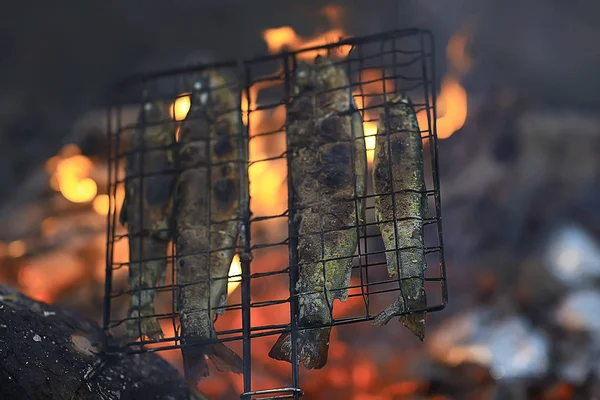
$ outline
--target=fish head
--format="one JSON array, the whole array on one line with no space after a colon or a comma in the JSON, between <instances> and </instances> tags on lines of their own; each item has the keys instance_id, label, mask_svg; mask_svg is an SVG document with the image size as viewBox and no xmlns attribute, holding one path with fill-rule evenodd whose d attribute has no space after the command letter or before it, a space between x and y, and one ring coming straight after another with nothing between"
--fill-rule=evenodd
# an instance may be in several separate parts
<instances>
[{"instance_id":1,"label":"fish head","mask_svg":"<svg viewBox=\"0 0 600 400\"><path fill-rule=\"evenodd\" d=\"M387 109L393 113L393 114L404 118L403 120L408 123L414 119L414 115L415 113L413 104L410 98L406 94L402 93L397 96L391 100L387 102Z\"/></svg>"},{"instance_id":2,"label":"fish head","mask_svg":"<svg viewBox=\"0 0 600 400\"><path fill-rule=\"evenodd\" d=\"M190 88L191 92L190 101L190 110L205 107L208 102L209 98L209 89L210 85L204 74L195 73L186 78L186 86Z\"/></svg>"},{"instance_id":3,"label":"fish head","mask_svg":"<svg viewBox=\"0 0 600 400\"><path fill-rule=\"evenodd\" d=\"M412 109L413 105L413 104L410 98L404 93L400 93L399 95L395 97L396 98L392 100L392 103L396 104L403 105L403 104Z\"/></svg>"},{"instance_id":4,"label":"fish head","mask_svg":"<svg viewBox=\"0 0 600 400\"><path fill-rule=\"evenodd\" d=\"M204 75L205 80L208 84L207 90L208 96L207 102L213 110L213 114L227 113L231 114L233 110L239 108L237 103L238 103L230 82L229 79L217 70L212 69L206 71Z\"/></svg>"},{"instance_id":5,"label":"fish head","mask_svg":"<svg viewBox=\"0 0 600 400\"><path fill-rule=\"evenodd\" d=\"M347 75L342 67L335 64L329 59L320 55L315 58L316 76L316 80L319 90L325 90L323 91L338 89L347 89L349 82Z\"/></svg>"},{"instance_id":6,"label":"fish head","mask_svg":"<svg viewBox=\"0 0 600 400\"><path fill-rule=\"evenodd\" d=\"M296 94L297 94L303 91L313 89L315 86L315 79L314 70L312 66L305 62L302 61L297 64L295 72L295 90Z\"/></svg>"},{"instance_id":7,"label":"fish head","mask_svg":"<svg viewBox=\"0 0 600 400\"><path fill-rule=\"evenodd\" d=\"M413 104L411 100L407 95L403 93L386 102L385 111L386 114L394 117L398 117L391 120L394 121L393 125L389 128L395 131L415 132L419 130L418 124ZM381 118L379 122L379 129L385 129L384 124L386 120L385 118Z\"/></svg>"}]
</instances>

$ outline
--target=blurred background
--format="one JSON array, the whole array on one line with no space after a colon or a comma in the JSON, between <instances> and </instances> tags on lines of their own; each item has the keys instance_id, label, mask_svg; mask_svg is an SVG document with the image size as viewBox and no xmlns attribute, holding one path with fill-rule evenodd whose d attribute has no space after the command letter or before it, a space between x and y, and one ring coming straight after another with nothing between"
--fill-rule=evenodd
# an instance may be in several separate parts
<instances>
[{"instance_id":1,"label":"blurred background","mask_svg":"<svg viewBox=\"0 0 600 400\"><path fill-rule=\"evenodd\" d=\"M491 399L514 398L588 399L600 395L600 284L600 210L593 207L600 201L600 118L599 77L600 3L592 1L524 0L303 1L294 3L268 0L172 0L80 2L66 0L58 4L12 3L0 19L0 280L34 298L76 310L90 318L101 321L105 258L107 199L105 119L111 88L117 81L133 73L180 66L190 59L206 61L242 58L332 42L343 36L362 35L415 26L433 30L436 42L441 187L450 302L446 310L430 315L426 343L421 343L395 322L375 331L367 325L358 341L354 328L334 328L330 361L323 370L304 373L301 383L308 399L347 398L357 400L383 400L413 398ZM207 379L199 386L214 399L231 399L242 389L240 377L221 374ZM288 365L269 361L265 347L260 387L284 386ZM257 191L266 199L276 197L284 175L267 175ZM181 369L178 352L158 353Z\"/></svg>"}]
</instances>

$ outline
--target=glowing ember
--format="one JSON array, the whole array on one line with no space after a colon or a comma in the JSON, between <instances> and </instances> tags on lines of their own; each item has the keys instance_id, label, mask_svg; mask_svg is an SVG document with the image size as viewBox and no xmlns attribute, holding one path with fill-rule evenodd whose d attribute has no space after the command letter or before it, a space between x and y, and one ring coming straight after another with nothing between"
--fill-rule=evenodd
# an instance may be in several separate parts
<instances>
[{"instance_id":1,"label":"glowing ember","mask_svg":"<svg viewBox=\"0 0 600 400\"><path fill-rule=\"evenodd\" d=\"M56 217L48 217L42 222L41 227L41 231L44 236L52 236L57 233L59 226L60 222L59 221Z\"/></svg>"},{"instance_id":2,"label":"glowing ember","mask_svg":"<svg viewBox=\"0 0 600 400\"><path fill-rule=\"evenodd\" d=\"M8 244L7 249L7 254L11 257L16 258L20 257L24 255L26 251L26 246L24 242L20 240L17 240L12 242Z\"/></svg>"}]
</instances>

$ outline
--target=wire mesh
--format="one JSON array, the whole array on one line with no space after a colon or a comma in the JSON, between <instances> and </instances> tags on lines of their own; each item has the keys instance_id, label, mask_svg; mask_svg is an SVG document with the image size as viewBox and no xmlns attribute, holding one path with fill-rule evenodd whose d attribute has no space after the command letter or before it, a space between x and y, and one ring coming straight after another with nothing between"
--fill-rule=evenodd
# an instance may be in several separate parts
<instances>
[{"instance_id":1,"label":"wire mesh","mask_svg":"<svg viewBox=\"0 0 600 400\"><path fill-rule=\"evenodd\" d=\"M110 196L104 322L106 335L125 335L132 340L117 348L106 341L106 352L160 351L225 343L243 358L244 391L240 398L300 398L299 368L312 348L302 349L303 340L321 328L372 320L397 298L404 304L411 304L405 281L419 279L426 293L427 307L402 309L396 315L443 310L447 301L442 236L437 150L433 37L427 30L411 29L343 40L329 45L237 62L195 66L131 78L119 86L108 115ZM393 219L376 218L376 198L389 197L394 205L406 201L412 188L392 188L391 192L374 191L373 160L390 155L396 165L392 135L408 133L392 125L390 100L402 94L409 97L420 129L425 187L418 191L426 203L422 215L404 215L400 206L392 207ZM289 349L290 373L289 388L255 387L252 378L252 344L257 338L289 334L292 345ZM401 220L416 219L424 237L418 251L423 253L428 267L421 276L406 276L403 253L412 249L403 243ZM396 242L386 248L380 230L384 223L392 224ZM186 325L204 324L202 341L189 340ZM323 61L324 56L339 79L333 81L313 65ZM395 254L397 273L388 273L386 254ZM394 184L399 169L390 165L385 177ZM311 87L309 96L303 96L300 87ZM389 152L375 155L378 146ZM375 132L384 138L377 146Z\"/></svg>"}]
</instances>

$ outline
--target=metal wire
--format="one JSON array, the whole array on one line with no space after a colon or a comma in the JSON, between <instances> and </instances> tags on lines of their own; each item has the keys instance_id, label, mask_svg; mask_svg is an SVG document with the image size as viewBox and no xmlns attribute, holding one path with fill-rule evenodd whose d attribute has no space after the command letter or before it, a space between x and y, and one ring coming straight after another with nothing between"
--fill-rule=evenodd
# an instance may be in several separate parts
<instances>
[{"instance_id":1,"label":"metal wire","mask_svg":"<svg viewBox=\"0 0 600 400\"><path fill-rule=\"evenodd\" d=\"M132 77L117 86L114 103L108 113L109 159L109 213L108 218L104 324L106 334L121 335L128 320L136 320L139 336L125 339L117 348L113 341L105 340L105 352L134 353L198 346L198 343L182 343L179 296L183 289L205 284L208 290L228 278L225 267L213 264L217 256L233 250L238 254L241 268L241 295L233 294L224 306L209 302L193 312L215 314L215 336L201 344L242 341L244 385L243 399L266 398L301 398L299 371L300 351L292 345L289 388L253 388L251 351L252 339L290 333L292 343L296 343L301 332L308 329L370 321L397 296L406 296L401 289L403 280L415 278L403 276L400 253L412 248L401 245L396 223L415 216L396 215L397 209L393 208L397 248L385 250L378 227L385 221L376 221L374 200L378 196L391 196L394 205L398 195L411 189L394 188L388 193L373 194L370 164L365 172L367 193L360 193L354 151L351 156L353 196L335 201L352 203L355 224L326 225L323 212L319 216L321 228L314 232L299 232L297 217L315 205L298 204L294 190L296 183L291 171L296 150L288 134L293 117L289 112L296 95L296 73L300 62L313 62L317 54L329 57L348 77L350 84L320 92L316 96L345 90L351 100L347 111L331 114L332 118L353 118L359 113L364 127L362 135L352 123L351 139L336 142L353 144L360 140L370 144L366 153L373 155L374 132L377 125L390 129L385 100L402 92L411 98L419 119L426 164L426 197L434 212L419 220L425 233L424 253L429 265L434 263L429 255L437 254L437 268L427 268L423 279L428 299L427 308L405 312L433 312L443 309L447 303L446 273L443 249L435 101L436 88L432 33L424 30L411 29L343 40L323 46L241 61L189 67ZM123 115L123 106L142 105L148 100L173 102L183 95L211 97L220 90L229 90L238 104L233 110L219 110L220 115L234 113L241 129L230 138L229 132L207 137L206 153L195 165L209 171L205 197L208 246L183 253L177 247L179 233L173 228L149 227L142 197L136 199L141 231L135 232L119 224L117 214L121 207L119 195L133 178L138 180L140 188L148 185L148 179L164 174L179 176L185 169L178 160L181 143L173 145L174 163L164 170L145 170L144 157L152 151L165 151L165 147L143 143L140 150L127 147L132 135L143 137L150 127L174 122L170 120L147 123L145 116L138 120L136 115ZM326 289L301 290L297 286L301 271L312 262L300 258L298 246L310 235L319 235L321 257L318 261L323 280L327 280L327 262L346 260L352 263L350 286L333 290L348 291L348 299L362 299L362 306L352 308L352 315L336 316L332 294L325 295L332 323L307 326L298 320L300 303L306 296L321 293ZM162 258L145 254L141 244L150 231L151 235L167 231L171 238L170 254L163 257L170 271L169 280L144 288L140 265ZM238 205L234 214L216 221L213 173L226 170L232 165L237 169L239 190L224 193ZM209 261L208 282L201 277L182 282L177 272L177 258L202 255ZM327 257L328 235L345 230L355 232L358 241L354 256ZM156 295L154 315L131 317L127 315L131 295L141 299L151 293ZM216 226L222 227L229 221L238 221L240 242L224 246L213 243ZM197 93L181 82L189 82L209 71L217 71L227 82ZM143 318L155 318L161 322L164 338L152 340L144 336L141 327ZM218 161L212 155L223 136L230 146L237 146L236 157ZM138 174L125 176L124 162L134 152L139 152ZM395 277L388 277L385 256L387 252L395 252L399 271ZM125 244L129 239L140 243L136 260L128 260ZM137 288L131 288L127 281L127 271L138 266ZM194 115L213 132L220 129L212 119ZM178 219L177 201L173 199L171 215ZM177 121L180 138L186 122ZM282 306L290 307L286 317L281 313ZM254 318L255 312L262 312L263 318ZM390 134L386 144L391 153ZM277 315L272 321L263 316ZM287 197L282 189L287 184Z\"/></svg>"}]
</instances>

